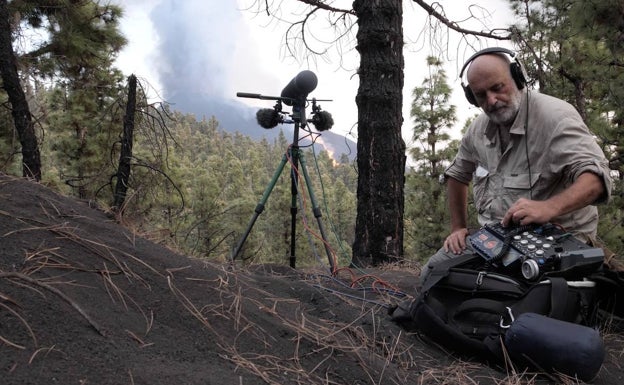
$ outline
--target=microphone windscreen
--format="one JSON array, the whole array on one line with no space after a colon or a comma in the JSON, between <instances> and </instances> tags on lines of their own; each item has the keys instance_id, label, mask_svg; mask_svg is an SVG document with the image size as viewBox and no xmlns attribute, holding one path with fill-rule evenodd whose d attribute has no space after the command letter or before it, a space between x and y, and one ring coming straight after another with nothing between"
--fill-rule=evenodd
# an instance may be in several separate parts
<instances>
[{"instance_id":1,"label":"microphone windscreen","mask_svg":"<svg viewBox=\"0 0 624 385\"><path fill-rule=\"evenodd\" d=\"M331 129L334 123L333 118L329 112L323 111L316 112L312 120L312 122L318 131L323 131Z\"/></svg>"},{"instance_id":2,"label":"microphone windscreen","mask_svg":"<svg viewBox=\"0 0 624 385\"><path fill-rule=\"evenodd\" d=\"M318 80L316 76L312 71L306 70L302 71L290 81L282 91L281 97L285 98L289 98L282 101L287 105L292 106L294 101L301 98L305 99L309 93L315 89L318 83Z\"/></svg>"},{"instance_id":3,"label":"microphone windscreen","mask_svg":"<svg viewBox=\"0 0 624 385\"><path fill-rule=\"evenodd\" d=\"M280 122L280 118L278 112L274 109L259 109L256 114L257 123L262 127L266 129L270 129L276 126Z\"/></svg>"}]
</instances>

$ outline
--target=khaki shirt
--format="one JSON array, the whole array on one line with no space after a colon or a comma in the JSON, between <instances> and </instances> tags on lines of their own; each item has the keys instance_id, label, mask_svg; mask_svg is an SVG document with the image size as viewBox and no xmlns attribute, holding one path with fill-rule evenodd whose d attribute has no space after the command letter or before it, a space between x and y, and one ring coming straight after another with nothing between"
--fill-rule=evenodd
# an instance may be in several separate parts
<instances>
[{"instance_id":1,"label":"khaki shirt","mask_svg":"<svg viewBox=\"0 0 624 385\"><path fill-rule=\"evenodd\" d=\"M445 172L445 176L467 184L472 180L474 199L480 225L501 220L509 207L520 197L536 200L545 200L569 187L581 173L589 171L602 178L606 193L595 204L607 202L610 197L611 185L608 163L602 151L577 112L571 105L559 99L533 91L524 91L519 112L510 130L510 139L507 148L502 151L497 128L484 113L473 122L464 136L455 159ZM597 207L590 205L552 220L581 239L595 238L598 221Z\"/></svg>"}]
</instances>

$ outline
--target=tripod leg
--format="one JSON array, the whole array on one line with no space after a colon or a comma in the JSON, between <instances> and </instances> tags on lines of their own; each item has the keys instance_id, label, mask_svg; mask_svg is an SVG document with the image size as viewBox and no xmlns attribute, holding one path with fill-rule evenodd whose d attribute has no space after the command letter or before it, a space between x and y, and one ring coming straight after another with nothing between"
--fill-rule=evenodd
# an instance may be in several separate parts
<instances>
[{"instance_id":1,"label":"tripod leg","mask_svg":"<svg viewBox=\"0 0 624 385\"><path fill-rule=\"evenodd\" d=\"M298 175L300 151L295 145L290 150L292 164L291 165L291 231L290 254L289 263L291 268L296 268L296 258L295 254L296 246L296 226L298 206L297 207L298 184Z\"/></svg>"},{"instance_id":2,"label":"tripod leg","mask_svg":"<svg viewBox=\"0 0 624 385\"><path fill-rule=\"evenodd\" d=\"M288 156L284 155L270 182L266 188L261 198L254 211L254 213L245 231L239 240L232 253L231 258L232 262L239 254L255 223L260 214L264 211L265 205L268 199L270 194L275 186L287 162L287 157Z\"/></svg>"},{"instance_id":3,"label":"tripod leg","mask_svg":"<svg viewBox=\"0 0 624 385\"><path fill-rule=\"evenodd\" d=\"M305 158L302 152L299 156L299 160L301 165L301 169L303 173L312 205L313 213L317 221L322 240L324 245L331 271L334 272L336 268L332 254L325 232L324 226L321 218L322 214L317 204L315 196L312 187L309 175L307 171Z\"/></svg>"}]
</instances>

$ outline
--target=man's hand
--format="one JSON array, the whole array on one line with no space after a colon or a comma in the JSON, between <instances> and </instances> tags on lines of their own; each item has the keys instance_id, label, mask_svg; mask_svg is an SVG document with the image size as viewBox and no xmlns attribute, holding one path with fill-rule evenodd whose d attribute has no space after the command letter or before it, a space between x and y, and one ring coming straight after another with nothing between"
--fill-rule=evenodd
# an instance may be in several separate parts
<instances>
[{"instance_id":1,"label":"man's hand","mask_svg":"<svg viewBox=\"0 0 624 385\"><path fill-rule=\"evenodd\" d=\"M500 223L505 227L511 224L527 225L530 224L543 224L549 222L552 218L556 216L557 210L554 205L545 201L535 201L524 198L520 198L509 208Z\"/></svg>"},{"instance_id":2,"label":"man's hand","mask_svg":"<svg viewBox=\"0 0 624 385\"><path fill-rule=\"evenodd\" d=\"M465 241L466 237L469 233L467 228L462 228L455 230L445 239L444 244L444 249L447 253L449 250L455 254L461 254L466 248L466 243Z\"/></svg>"},{"instance_id":3,"label":"man's hand","mask_svg":"<svg viewBox=\"0 0 624 385\"><path fill-rule=\"evenodd\" d=\"M533 223L537 224L541 224L549 222L555 218L594 203L597 200L605 193L604 186L601 178L592 172L588 171L581 174L572 185L558 194L544 201L536 201L523 198L518 199L507 211L501 222L504 227L512 223L517 223L521 225L525 225Z\"/></svg>"}]
</instances>

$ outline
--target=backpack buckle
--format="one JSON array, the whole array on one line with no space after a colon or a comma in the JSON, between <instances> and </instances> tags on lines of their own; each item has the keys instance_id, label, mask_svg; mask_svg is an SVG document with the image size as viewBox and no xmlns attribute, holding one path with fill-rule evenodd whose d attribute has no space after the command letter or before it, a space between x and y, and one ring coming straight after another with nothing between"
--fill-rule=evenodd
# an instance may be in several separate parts
<instances>
[{"instance_id":1,"label":"backpack buckle","mask_svg":"<svg viewBox=\"0 0 624 385\"><path fill-rule=\"evenodd\" d=\"M483 282L483 279L486 275L487 277L487 272L483 271L479 271L477 276L475 282L474 286L472 290L472 294L475 295L480 288Z\"/></svg>"},{"instance_id":2,"label":"backpack buckle","mask_svg":"<svg viewBox=\"0 0 624 385\"><path fill-rule=\"evenodd\" d=\"M487 272L481 271L479 271L476 280L476 288L478 288L482 285L484 276L488 275L487 274Z\"/></svg>"},{"instance_id":3,"label":"backpack buckle","mask_svg":"<svg viewBox=\"0 0 624 385\"><path fill-rule=\"evenodd\" d=\"M511 322L507 325L504 324L504 318L502 315L501 317L499 325L501 328L506 329L510 328L511 324L515 321L515 319L513 315L512 310L510 307L506 307Z\"/></svg>"}]
</instances>

